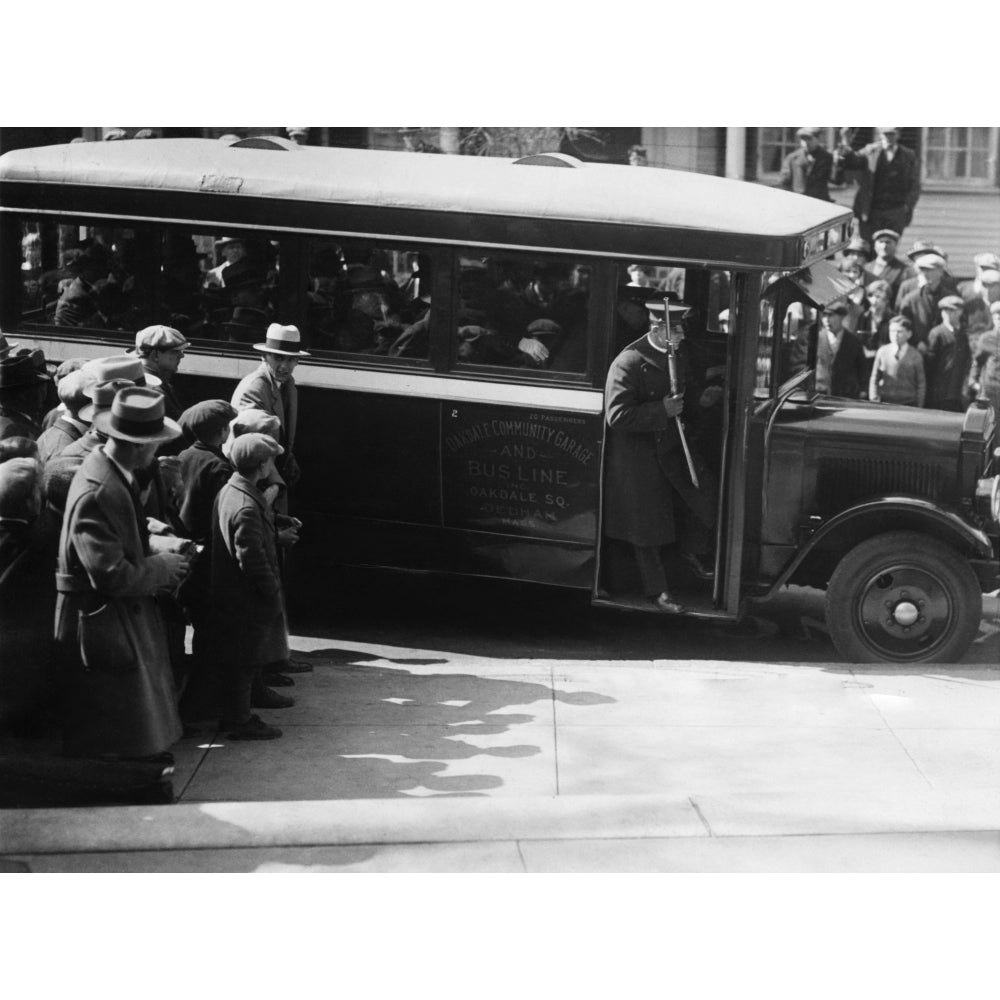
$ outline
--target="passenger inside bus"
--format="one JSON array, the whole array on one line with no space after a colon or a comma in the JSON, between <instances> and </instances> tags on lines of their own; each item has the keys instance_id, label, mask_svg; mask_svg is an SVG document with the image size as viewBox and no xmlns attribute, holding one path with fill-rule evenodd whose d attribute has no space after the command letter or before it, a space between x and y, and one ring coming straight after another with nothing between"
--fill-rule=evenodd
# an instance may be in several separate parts
<instances>
[{"instance_id":1,"label":"passenger inside bus","mask_svg":"<svg viewBox=\"0 0 1000 1000\"><path fill-rule=\"evenodd\" d=\"M586 265L511 257L466 258L460 262L456 359L467 363L582 373L586 366L589 289L589 272Z\"/></svg>"}]
</instances>

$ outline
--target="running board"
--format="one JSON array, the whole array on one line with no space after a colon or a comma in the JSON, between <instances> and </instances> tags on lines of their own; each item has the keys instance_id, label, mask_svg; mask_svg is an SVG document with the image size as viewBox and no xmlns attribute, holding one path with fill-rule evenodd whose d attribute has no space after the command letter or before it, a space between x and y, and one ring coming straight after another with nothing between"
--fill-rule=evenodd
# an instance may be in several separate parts
<instances>
[{"instance_id":1,"label":"running board","mask_svg":"<svg viewBox=\"0 0 1000 1000\"><path fill-rule=\"evenodd\" d=\"M707 596L681 594L676 596L685 607L685 611L678 614L672 614L659 610L646 598L630 595L613 598L605 595L591 597L592 606L657 615L666 618L694 618L710 620L735 621L736 617L728 612L714 607L711 603L711 598Z\"/></svg>"}]
</instances>

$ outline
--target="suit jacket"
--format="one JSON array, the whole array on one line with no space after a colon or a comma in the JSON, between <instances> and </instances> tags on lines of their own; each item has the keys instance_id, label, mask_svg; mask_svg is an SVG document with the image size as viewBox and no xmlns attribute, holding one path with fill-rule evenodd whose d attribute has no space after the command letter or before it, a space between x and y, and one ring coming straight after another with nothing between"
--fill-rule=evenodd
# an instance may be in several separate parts
<instances>
[{"instance_id":1,"label":"suit jacket","mask_svg":"<svg viewBox=\"0 0 1000 1000\"><path fill-rule=\"evenodd\" d=\"M605 407L608 429L605 462L605 535L645 547L672 543L676 537L672 491L676 490L704 523L714 521L714 495L707 489L694 489L679 439L676 420L666 414L661 401L671 393L667 356L653 348L645 335L624 349L611 365L606 382ZM702 484L712 481L700 459L697 466ZM685 410L692 413L697 403L686 398ZM680 357L681 377L684 381L684 356Z\"/></svg>"},{"instance_id":2,"label":"suit jacket","mask_svg":"<svg viewBox=\"0 0 1000 1000\"><path fill-rule=\"evenodd\" d=\"M263 665L288 659L289 649L274 515L257 486L235 471L217 495L211 540L210 645L221 662L238 664L245 667Z\"/></svg>"},{"instance_id":3,"label":"suit jacket","mask_svg":"<svg viewBox=\"0 0 1000 1000\"><path fill-rule=\"evenodd\" d=\"M927 386L926 407L960 412L966 409L967 387L972 361L968 334L964 329L954 330L942 322L929 332L925 357L925 371Z\"/></svg>"},{"instance_id":4,"label":"suit jacket","mask_svg":"<svg viewBox=\"0 0 1000 1000\"><path fill-rule=\"evenodd\" d=\"M858 188L855 198L853 210L858 219L867 220L874 209L906 208L910 218L921 193L921 185L916 154L908 148L897 145L892 164L886 160L880 141L866 146L858 152L844 150L838 153L838 170L834 173L837 180L841 168L859 171Z\"/></svg>"},{"instance_id":5,"label":"suit jacket","mask_svg":"<svg viewBox=\"0 0 1000 1000\"><path fill-rule=\"evenodd\" d=\"M810 155L800 148L787 155L783 162L781 172L781 186L795 192L830 202L828 186L833 166L833 157L831 153L818 146Z\"/></svg>"},{"instance_id":6,"label":"suit jacket","mask_svg":"<svg viewBox=\"0 0 1000 1000\"><path fill-rule=\"evenodd\" d=\"M40 435L37 441L39 461L44 464L61 453L65 447L81 438L85 432L80 427L61 416L47 429Z\"/></svg>"},{"instance_id":7,"label":"suit jacket","mask_svg":"<svg viewBox=\"0 0 1000 1000\"><path fill-rule=\"evenodd\" d=\"M65 689L69 709L63 733L67 752L90 755L109 753L136 756L161 752L181 737L165 630L156 595L168 581L169 574L161 556L150 555L144 519L135 493L101 447L88 454L70 487L59 545L55 637L63 649L66 662Z\"/></svg>"},{"instance_id":8,"label":"suit jacket","mask_svg":"<svg viewBox=\"0 0 1000 1000\"><path fill-rule=\"evenodd\" d=\"M232 474L234 469L221 452L213 450L202 442L197 442L192 446L181 451L178 458L183 489L179 515L184 527L186 536L204 544L210 540L215 499Z\"/></svg>"},{"instance_id":9,"label":"suit jacket","mask_svg":"<svg viewBox=\"0 0 1000 1000\"><path fill-rule=\"evenodd\" d=\"M941 320L941 313L938 303L948 294L939 283L938 288L933 292L925 285L917 288L903 299L898 307L900 315L909 319L912 325L912 336L909 345L925 351L928 334Z\"/></svg>"},{"instance_id":10,"label":"suit jacket","mask_svg":"<svg viewBox=\"0 0 1000 1000\"><path fill-rule=\"evenodd\" d=\"M294 445L297 417L297 387L291 378L283 389L275 382L265 362L241 380L232 396L231 405L238 410L253 408L262 410L277 417L282 425L282 444L287 452L292 453Z\"/></svg>"},{"instance_id":11,"label":"suit jacket","mask_svg":"<svg viewBox=\"0 0 1000 1000\"><path fill-rule=\"evenodd\" d=\"M839 347L836 354L832 356L826 332L820 328L817 340L817 389L828 392L832 396L859 399L864 386L865 364L864 352L860 339L848 329L843 330ZM829 375L829 385L821 388L820 382L821 373Z\"/></svg>"},{"instance_id":12,"label":"suit jacket","mask_svg":"<svg viewBox=\"0 0 1000 1000\"><path fill-rule=\"evenodd\" d=\"M863 268L865 286L876 280L885 280L890 286L889 307L894 308L897 304L898 293L900 286L904 280L916 276L915 269L908 263L897 257L894 257L886 263L885 268L879 273L875 273L872 262Z\"/></svg>"}]
</instances>

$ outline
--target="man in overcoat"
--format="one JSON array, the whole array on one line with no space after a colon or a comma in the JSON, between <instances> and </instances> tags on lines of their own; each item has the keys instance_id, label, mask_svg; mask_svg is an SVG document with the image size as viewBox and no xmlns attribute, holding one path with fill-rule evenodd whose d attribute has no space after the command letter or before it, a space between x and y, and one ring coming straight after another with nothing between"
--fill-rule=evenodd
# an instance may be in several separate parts
<instances>
[{"instance_id":1,"label":"man in overcoat","mask_svg":"<svg viewBox=\"0 0 1000 1000\"><path fill-rule=\"evenodd\" d=\"M233 394L231 404L237 411L249 408L259 409L276 416L281 422L284 457L278 468L287 484L292 485L299 479L299 471L293 455L297 418L297 390L293 374L296 365L301 358L310 356L308 352L301 350L301 337L297 326L272 323L268 328L264 342L252 346L264 355L261 365L241 380Z\"/></svg>"},{"instance_id":2,"label":"man in overcoat","mask_svg":"<svg viewBox=\"0 0 1000 1000\"><path fill-rule=\"evenodd\" d=\"M818 138L820 131L819 127L801 127L796 133L800 146L784 158L781 170L781 184L785 189L826 201L831 201L828 187L833 165L833 155L820 145Z\"/></svg>"},{"instance_id":3,"label":"man in overcoat","mask_svg":"<svg viewBox=\"0 0 1000 1000\"><path fill-rule=\"evenodd\" d=\"M842 142L835 155L834 182L840 182L840 173L843 169L859 171L858 189L852 210L859 223L861 237L870 241L877 230L889 229L901 235L912 220L914 210L921 193L919 166L915 152L898 144L899 127L878 127L879 141L871 143L855 153L850 145L853 129L843 130Z\"/></svg>"},{"instance_id":4,"label":"man in overcoat","mask_svg":"<svg viewBox=\"0 0 1000 1000\"><path fill-rule=\"evenodd\" d=\"M264 666L289 659L287 625L278 552L278 530L273 512L256 484L270 475L275 458L282 453L281 446L265 434L247 433L235 439L229 453L235 471L217 496L211 543L211 596L212 648L222 667L222 724L230 739L263 740L279 738L282 732L251 713L251 707L259 707L259 694L271 690L262 686L261 676Z\"/></svg>"},{"instance_id":5,"label":"man in overcoat","mask_svg":"<svg viewBox=\"0 0 1000 1000\"><path fill-rule=\"evenodd\" d=\"M677 417L696 413L700 402L697 387L687 384L683 355L679 356L679 386L671 387L668 350L676 350L685 336L679 320L688 307L670 305L670 323L664 301L648 301L650 327L647 334L626 347L611 364L605 388L605 411L608 428L605 464L605 536L630 544L636 559L644 592L656 608L667 613L682 613L685 607L670 593L660 547L679 542L682 556L700 580L712 577L699 558L707 554L716 516L715 478L702 460L692 451L700 486L694 486L679 436ZM683 531L677 528L679 508L685 513Z\"/></svg>"},{"instance_id":6,"label":"man in overcoat","mask_svg":"<svg viewBox=\"0 0 1000 1000\"><path fill-rule=\"evenodd\" d=\"M158 446L182 433L176 423L164 417L163 395L152 389L129 387L119 390L110 408L94 416L95 427L109 438L86 457L70 486L59 544L55 637L61 651L65 711L63 723L64 750L71 755L170 761L167 748L181 737L182 729L177 712L166 633L156 595L177 589L189 569L188 557L170 552L151 555L145 517L139 501L136 472L152 463Z\"/></svg>"}]
</instances>

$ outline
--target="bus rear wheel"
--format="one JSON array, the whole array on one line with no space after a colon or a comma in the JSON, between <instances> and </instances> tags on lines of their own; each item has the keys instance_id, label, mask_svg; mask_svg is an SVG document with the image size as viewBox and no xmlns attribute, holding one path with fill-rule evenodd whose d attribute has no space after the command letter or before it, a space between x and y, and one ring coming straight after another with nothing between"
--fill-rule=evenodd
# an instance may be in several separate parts
<instances>
[{"instance_id":1,"label":"bus rear wheel","mask_svg":"<svg viewBox=\"0 0 1000 1000\"><path fill-rule=\"evenodd\" d=\"M965 653L978 631L982 612L982 593L976 577L970 566L955 549L941 541L919 533L902 531L879 535L858 545L843 558L830 579L826 594L826 619L831 638L844 659L851 662L955 662Z\"/></svg>"}]
</instances>

